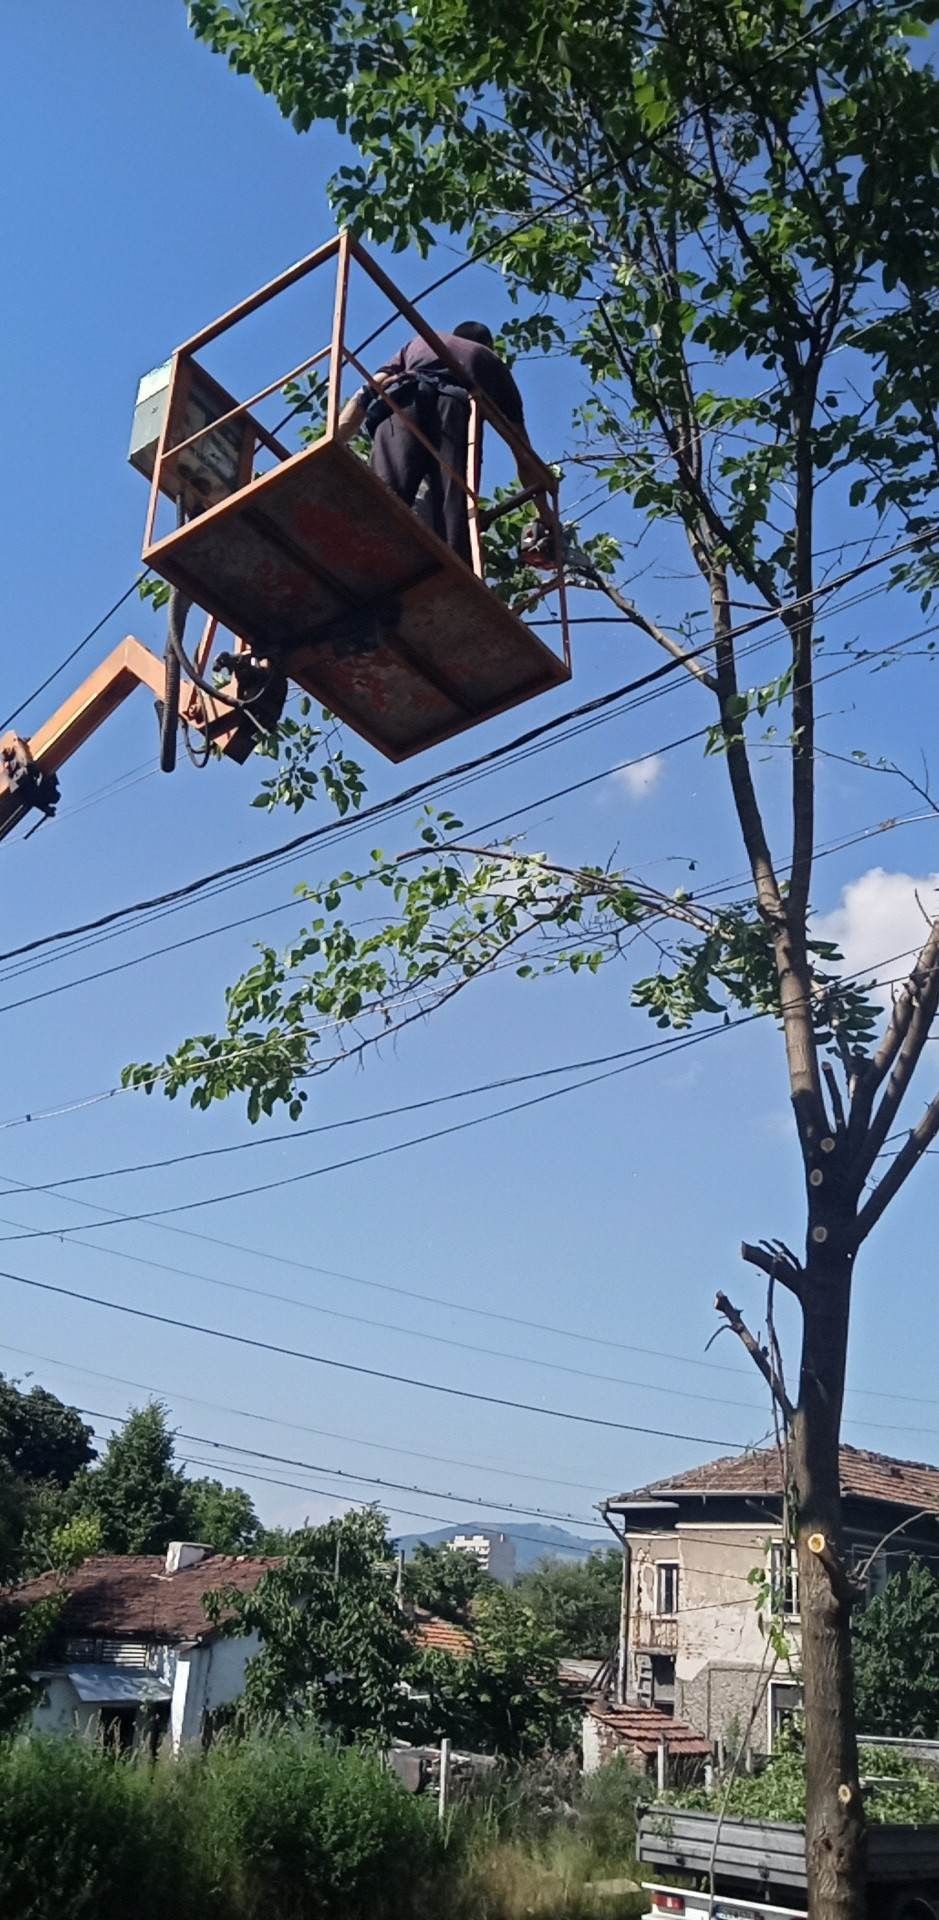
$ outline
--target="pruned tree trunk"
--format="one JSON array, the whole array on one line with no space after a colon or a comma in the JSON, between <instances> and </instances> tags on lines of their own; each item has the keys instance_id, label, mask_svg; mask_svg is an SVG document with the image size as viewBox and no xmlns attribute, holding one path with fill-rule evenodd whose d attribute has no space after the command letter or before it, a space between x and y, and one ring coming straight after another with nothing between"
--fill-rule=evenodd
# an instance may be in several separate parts
<instances>
[{"instance_id":1,"label":"pruned tree trunk","mask_svg":"<svg viewBox=\"0 0 939 1920\"><path fill-rule=\"evenodd\" d=\"M845 1564L841 1524L839 1444L853 1261L850 1240L851 1221L826 1215L810 1224L808 1260L803 1280L803 1343L799 1400L791 1430L791 1474L796 1506L806 1750L806 1855L809 1907L812 1920L861 1920L866 1908L866 1830L859 1781L852 1670L851 1619L852 1590ZM821 1227L827 1237L821 1245L812 1240Z\"/></svg>"}]
</instances>

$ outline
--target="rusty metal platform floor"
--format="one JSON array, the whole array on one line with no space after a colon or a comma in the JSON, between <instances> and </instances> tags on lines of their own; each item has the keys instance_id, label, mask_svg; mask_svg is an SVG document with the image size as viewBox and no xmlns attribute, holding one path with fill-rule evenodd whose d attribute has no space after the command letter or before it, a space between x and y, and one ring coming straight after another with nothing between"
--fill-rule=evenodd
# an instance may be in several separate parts
<instances>
[{"instance_id":1,"label":"rusty metal platform floor","mask_svg":"<svg viewBox=\"0 0 939 1920\"><path fill-rule=\"evenodd\" d=\"M347 447L325 438L145 550L144 561L260 652L278 651L287 675L391 759L398 762L569 679L569 666L508 608Z\"/></svg>"}]
</instances>

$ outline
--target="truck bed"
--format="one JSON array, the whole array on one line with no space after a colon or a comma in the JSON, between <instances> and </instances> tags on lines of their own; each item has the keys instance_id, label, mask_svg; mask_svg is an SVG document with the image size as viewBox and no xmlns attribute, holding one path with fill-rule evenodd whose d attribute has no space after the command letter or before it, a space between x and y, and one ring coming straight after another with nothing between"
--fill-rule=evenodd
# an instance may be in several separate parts
<instances>
[{"instance_id":1,"label":"truck bed","mask_svg":"<svg viewBox=\"0 0 939 1920\"><path fill-rule=\"evenodd\" d=\"M718 1881L752 1888L806 1891L804 1830L801 1825L726 1817L721 1825L714 1868ZM637 1858L658 1873L709 1874L718 1820L717 1813L688 1811L667 1806L652 1806L642 1811L638 1824ZM939 1826L872 1825L868 1833L869 1880L876 1885L939 1882Z\"/></svg>"}]
</instances>

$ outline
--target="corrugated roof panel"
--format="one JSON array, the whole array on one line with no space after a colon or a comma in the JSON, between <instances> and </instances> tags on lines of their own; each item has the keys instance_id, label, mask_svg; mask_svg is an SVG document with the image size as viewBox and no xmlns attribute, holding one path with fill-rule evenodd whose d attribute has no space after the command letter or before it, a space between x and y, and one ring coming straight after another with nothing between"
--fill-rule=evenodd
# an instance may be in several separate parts
<instances>
[{"instance_id":1,"label":"corrugated roof panel","mask_svg":"<svg viewBox=\"0 0 939 1920\"><path fill-rule=\"evenodd\" d=\"M95 1664L68 1669L68 1678L82 1702L106 1706L137 1705L149 1702L169 1702L172 1692L171 1686L147 1670L120 1669L108 1664Z\"/></svg>"}]
</instances>

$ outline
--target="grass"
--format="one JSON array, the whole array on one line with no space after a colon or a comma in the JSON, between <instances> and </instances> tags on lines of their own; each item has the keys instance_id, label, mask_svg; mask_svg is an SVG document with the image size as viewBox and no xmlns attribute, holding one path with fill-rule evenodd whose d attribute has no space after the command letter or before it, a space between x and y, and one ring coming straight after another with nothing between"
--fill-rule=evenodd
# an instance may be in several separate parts
<instances>
[{"instance_id":1,"label":"grass","mask_svg":"<svg viewBox=\"0 0 939 1920\"><path fill-rule=\"evenodd\" d=\"M570 1756L548 1756L505 1775L483 1802L470 1803L462 1817L460 1889L464 1912L478 1920L524 1920L525 1915L547 1920L631 1920L647 1906L641 1892L611 1895L596 1891L596 1882L627 1879L638 1883L639 1871L634 1861L635 1809L643 1782L620 1758L589 1778L580 1777Z\"/></svg>"},{"instance_id":2,"label":"grass","mask_svg":"<svg viewBox=\"0 0 939 1920\"><path fill-rule=\"evenodd\" d=\"M181 1761L119 1759L80 1739L25 1735L0 1743L0 1913L21 1920L200 1920L377 1920L550 1920L630 1920L643 1909L641 1895L605 1897L592 1891L592 1882L631 1876L637 1777L618 1761L582 1782L569 1756L555 1756L501 1773L483 1795L456 1807L442 1828L432 1800L408 1796L376 1759L353 1749L325 1745L310 1735L280 1732L243 1741L219 1740L206 1756L192 1754Z\"/></svg>"}]
</instances>

